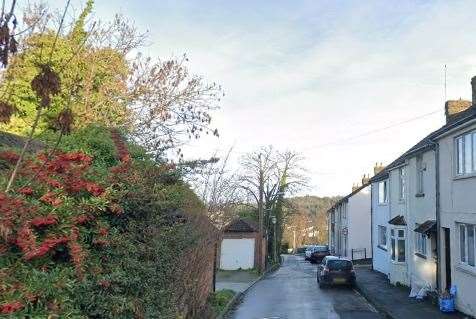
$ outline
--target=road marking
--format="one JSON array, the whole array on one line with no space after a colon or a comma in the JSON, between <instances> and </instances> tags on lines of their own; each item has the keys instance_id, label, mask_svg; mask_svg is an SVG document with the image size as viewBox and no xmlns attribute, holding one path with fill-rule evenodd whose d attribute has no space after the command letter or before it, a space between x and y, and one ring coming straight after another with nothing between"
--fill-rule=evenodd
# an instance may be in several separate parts
<instances>
[{"instance_id":1,"label":"road marking","mask_svg":"<svg viewBox=\"0 0 476 319\"><path fill-rule=\"evenodd\" d=\"M354 292L363 299L368 306L372 312L377 313L378 313L377 309L362 295L355 289L353 289Z\"/></svg>"}]
</instances>

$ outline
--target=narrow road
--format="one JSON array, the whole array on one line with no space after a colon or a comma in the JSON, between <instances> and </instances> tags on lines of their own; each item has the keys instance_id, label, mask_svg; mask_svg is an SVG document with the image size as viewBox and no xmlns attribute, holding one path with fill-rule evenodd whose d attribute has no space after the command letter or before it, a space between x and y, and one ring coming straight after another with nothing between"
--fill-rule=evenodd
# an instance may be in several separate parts
<instances>
[{"instance_id":1,"label":"narrow road","mask_svg":"<svg viewBox=\"0 0 476 319\"><path fill-rule=\"evenodd\" d=\"M250 289L245 296L242 301L228 317L228 319L334 319L340 318L345 319L369 319L384 318L359 294L354 290L347 287L337 287L322 289L318 287L316 280L317 267L305 261L302 257L286 255L282 267L276 272L269 275Z\"/></svg>"}]
</instances>

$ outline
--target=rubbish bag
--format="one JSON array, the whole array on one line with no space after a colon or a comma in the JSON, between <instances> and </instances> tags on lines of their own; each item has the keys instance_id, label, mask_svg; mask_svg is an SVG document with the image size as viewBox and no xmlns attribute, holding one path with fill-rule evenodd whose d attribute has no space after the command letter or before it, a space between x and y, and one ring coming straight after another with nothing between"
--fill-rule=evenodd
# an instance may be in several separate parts
<instances>
[{"instance_id":1,"label":"rubbish bag","mask_svg":"<svg viewBox=\"0 0 476 319\"><path fill-rule=\"evenodd\" d=\"M424 287L420 289L416 296L417 301L418 300L422 300L427 297L429 289L427 288L429 287Z\"/></svg>"},{"instance_id":2,"label":"rubbish bag","mask_svg":"<svg viewBox=\"0 0 476 319\"><path fill-rule=\"evenodd\" d=\"M455 312L455 299L457 291L457 287L453 285L448 292L443 293L439 298L439 303L440 311L446 313L450 313Z\"/></svg>"}]
</instances>

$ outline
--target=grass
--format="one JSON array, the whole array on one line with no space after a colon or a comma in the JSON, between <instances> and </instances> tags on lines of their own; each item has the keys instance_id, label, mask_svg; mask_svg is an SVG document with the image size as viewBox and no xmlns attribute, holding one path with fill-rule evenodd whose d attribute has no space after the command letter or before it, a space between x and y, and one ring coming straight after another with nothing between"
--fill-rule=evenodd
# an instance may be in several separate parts
<instances>
[{"instance_id":1,"label":"grass","mask_svg":"<svg viewBox=\"0 0 476 319\"><path fill-rule=\"evenodd\" d=\"M222 313L227 305L232 299L235 295L235 292L232 290L225 289L223 290L217 291L211 294L209 298L209 303L215 313L218 314Z\"/></svg>"}]
</instances>

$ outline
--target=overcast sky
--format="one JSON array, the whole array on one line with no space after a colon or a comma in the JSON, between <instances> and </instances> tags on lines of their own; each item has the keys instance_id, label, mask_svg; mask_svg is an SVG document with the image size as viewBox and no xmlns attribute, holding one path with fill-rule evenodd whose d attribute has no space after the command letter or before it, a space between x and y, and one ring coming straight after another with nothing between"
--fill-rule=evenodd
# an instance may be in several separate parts
<instances>
[{"instance_id":1,"label":"overcast sky","mask_svg":"<svg viewBox=\"0 0 476 319\"><path fill-rule=\"evenodd\" d=\"M364 173L370 173L375 162L388 163L430 132L444 123L444 65L448 65L447 98L471 98L470 79L476 72L476 1L316 1L270 0L266 1L158 0L136 1L124 0L101 1L95 4L95 17L109 19L115 13L121 13L133 19L141 30L148 30L150 46L143 50L150 56L164 58L185 53L190 57L190 70L224 86L226 96L213 120L221 135L219 139L206 139L186 148L187 157L208 157L216 151L235 146L235 158L262 145L270 144L281 150L289 149L303 152L312 182L311 187L303 193L318 195L345 195ZM73 6L80 7L82 1L72 0Z\"/></svg>"}]
</instances>

